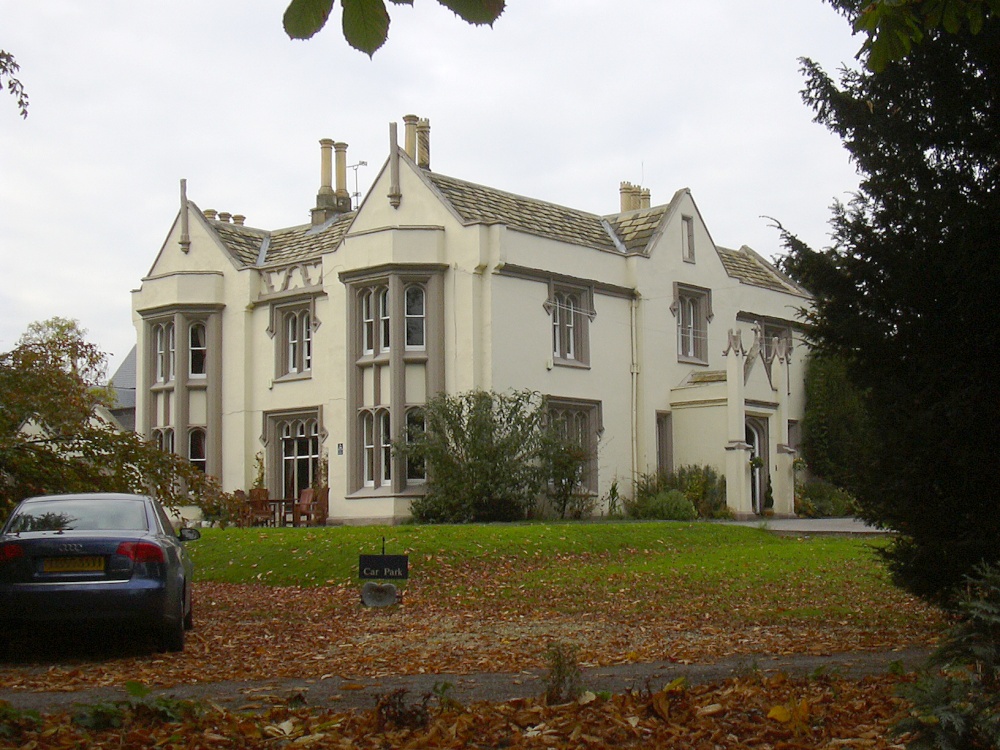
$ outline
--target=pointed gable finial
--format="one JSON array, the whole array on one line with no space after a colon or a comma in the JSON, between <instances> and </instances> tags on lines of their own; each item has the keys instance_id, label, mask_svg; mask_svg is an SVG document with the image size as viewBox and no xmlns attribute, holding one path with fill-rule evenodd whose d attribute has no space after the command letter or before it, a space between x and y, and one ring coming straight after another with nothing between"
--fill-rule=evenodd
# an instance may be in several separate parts
<instances>
[{"instance_id":1,"label":"pointed gable finial","mask_svg":"<svg viewBox=\"0 0 1000 750\"><path fill-rule=\"evenodd\" d=\"M189 208L186 192L186 179L181 178L180 183L181 215L181 233L179 243L182 252L186 253L190 252L189 216L188 212Z\"/></svg>"}]
</instances>

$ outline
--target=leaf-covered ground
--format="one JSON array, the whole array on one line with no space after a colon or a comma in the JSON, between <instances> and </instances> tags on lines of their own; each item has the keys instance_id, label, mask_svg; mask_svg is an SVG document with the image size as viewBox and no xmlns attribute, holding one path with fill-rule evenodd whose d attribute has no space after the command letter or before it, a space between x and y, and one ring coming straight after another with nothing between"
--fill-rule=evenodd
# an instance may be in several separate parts
<instances>
[{"instance_id":1,"label":"leaf-covered ground","mask_svg":"<svg viewBox=\"0 0 1000 750\"><path fill-rule=\"evenodd\" d=\"M684 688L649 683L644 690L613 696L588 693L566 705L548 706L543 698L456 706L438 696L405 695L392 693L392 675L492 673L547 669L546 653L553 642L576 643L582 666L654 662L707 663L729 656L816 654L904 649L934 643L941 626L939 615L891 587L870 559L823 563L773 582L738 566L725 586L707 585L696 567L646 569L639 549L626 567L582 555L491 557L481 566L428 555L435 574L411 576L401 605L379 610L360 606L358 582L305 587L209 582L195 584L196 625L182 654L158 654L139 644L77 651L74 643L37 636L15 641L13 655L0 665L0 689L19 691L79 691L100 686L121 687L131 680L152 687L288 678L335 682L341 690L352 690L352 680L383 677L383 704L351 712L337 711L337 703L307 706L278 702L245 714L211 706L211 687L207 705L194 712L182 704L144 702L60 710L38 718L0 704L0 745L37 750L86 746L218 748L267 747L583 747L632 746L816 748L895 747L886 730L904 706L893 692L897 678L884 674L861 680L829 676L806 680L763 674Z\"/></svg>"},{"instance_id":2,"label":"leaf-covered ground","mask_svg":"<svg viewBox=\"0 0 1000 750\"><path fill-rule=\"evenodd\" d=\"M235 748L264 747L373 748L539 748L672 747L695 748L897 748L901 739L890 739L889 726L907 707L894 693L896 678L882 677L850 682L829 676L810 680L791 680L779 675L735 678L716 685L687 686L676 683L612 696L583 693L574 702L550 706L541 698L462 706L437 697L427 700L391 692L366 711L342 712L283 705L255 715L167 702L141 701L130 706L91 706L64 713L37 717L0 707L0 745L35 750L87 747L146 748Z\"/></svg>"},{"instance_id":3,"label":"leaf-covered ground","mask_svg":"<svg viewBox=\"0 0 1000 750\"><path fill-rule=\"evenodd\" d=\"M0 666L0 688L27 690L74 690L96 686L120 686L131 679L149 686L273 678L378 677L397 674L507 672L546 667L545 651L556 641L577 644L583 666L662 661L704 663L735 654L817 654L856 651L887 651L934 643L941 621L933 611L891 588L859 589L836 621L810 616L812 608L828 607L830 602L813 600L807 581L797 587L793 607L776 603L773 590L746 589L736 601L721 601L694 583L685 591L659 591L656 584L626 583L614 595L594 596L557 587L523 597L500 595L509 582L499 574L489 584L479 572L467 574L478 593L442 595L434 586L410 582L401 605L382 609L361 607L358 586L342 585L307 588L201 582L195 585L196 628L189 633L183 654L159 654L140 649L130 653L81 659L40 637L14 643L13 659ZM864 600L866 590L878 601Z\"/></svg>"}]
</instances>

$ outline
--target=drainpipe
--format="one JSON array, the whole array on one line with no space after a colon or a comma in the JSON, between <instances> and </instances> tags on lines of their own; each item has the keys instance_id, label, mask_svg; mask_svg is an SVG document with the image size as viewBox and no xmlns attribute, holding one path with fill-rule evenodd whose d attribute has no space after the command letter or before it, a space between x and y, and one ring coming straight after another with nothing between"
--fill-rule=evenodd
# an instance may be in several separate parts
<instances>
[{"instance_id":1,"label":"drainpipe","mask_svg":"<svg viewBox=\"0 0 1000 750\"><path fill-rule=\"evenodd\" d=\"M639 378L638 347L638 307L639 301L637 297L633 295L630 302L631 374L631 467L633 480L639 475L639 437L638 433L639 389L640 385Z\"/></svg>"}]
</instances>

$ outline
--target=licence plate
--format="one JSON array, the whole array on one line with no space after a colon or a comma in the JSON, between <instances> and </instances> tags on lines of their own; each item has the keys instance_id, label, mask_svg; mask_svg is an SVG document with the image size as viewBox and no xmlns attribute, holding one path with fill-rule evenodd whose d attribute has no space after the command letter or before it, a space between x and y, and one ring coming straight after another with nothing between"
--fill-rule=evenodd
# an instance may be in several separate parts
<instances>
[{"instance_id":1,"label":"licence plate","mask_svg":"<svg viewBox=\"0 0 1000 750\"><path fill-rule=\"evenodd\" d=\"M47 558L43 560L43 572L48 573L73 572L103 572L105 560L103 556L86 556L82 557L71 557Z\"/></svg>"}]
</instances>

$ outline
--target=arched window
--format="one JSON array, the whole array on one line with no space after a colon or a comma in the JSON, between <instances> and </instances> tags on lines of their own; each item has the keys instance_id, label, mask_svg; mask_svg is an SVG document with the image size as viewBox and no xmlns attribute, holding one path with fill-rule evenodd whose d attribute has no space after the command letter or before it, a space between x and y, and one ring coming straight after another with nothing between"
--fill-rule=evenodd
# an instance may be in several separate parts
<instances>
[{"instance_id":1,"label":"arched window","mask_svg":"<svg viewBox=\"0 0 1000 750\"><path fill-rule=\"evenodd\" d=\"M378 416L379 422L380 475L381 482L386 484L390 482L392 474L391 455L391 424L390 413L387 411L381 411Z\"/></svg>"},{"instance_id":2,"label":"arched window","mask_svg":"<svg viewBox=\"0 0 1000 750\"><path fill-rule=\"evenodd\" d=\"M546 309L551 316L552 326L552 347L553 363L574 366L589 364L588 328L593 312L590 293L586 290L554 285L551 295L546 303Z\"/></svg>"},{"instance_id":3,"label":"arched window","mask_svg":"<svg viewBox=\"0 0 1000 750\"><path fill-rule=\"evenodd\" d=\"M425 418L422 408L412 408L406 412L406 427L405 440L409 445L420 439L426 428ZM422 458L414 456L408 456L406 462L406 480L411 481L421 481L426 479L426 473L425 464Z\"/></svg>"},{"instance_id":4,"label":"arched window","mask_svg":"<svg viewBox=\"0 0 1000 750\"><path fill-rule=\"evenodd\" d=\"M303 489L310 487L318 476L319 466L319 433L318 424L315 419L288 421L280 425L282 466L282 488L285 498L297 498Z\"/></svg>"},{"instance_id":5,"label":"arched window","mask_svg":"<svg viewBox=\"0 0 1000 750\"><path fill-rule=\"evenodd\" d=\"M425 348L425 293L423 287L412 283L405 289L405 318L406 348L412 350L420 350Z\"/></svg>"},{"instance_id":6,"label":"arched window","mask_svg":"<svg viewBox=\"0 0 1000 750\"><path fill-rule=\"evenodd\" d=\"M285 311L283 315L282 334L284 346L281 374L290 374L307 373L311 371L312 359L312 318L307 307L297 307Z\"/></svg>"},{"instance_id":7,"label":"arched window","mask_svg":"<svg viewBox=\"0 0 1000 750\"><path fill-rule=\"evenodd\" d=\"M205 323L197 322L191 324L189 328L189 375L194 378L201 378L206 377L207 369L207 337Z\"/></svg>"}]
</instances>

